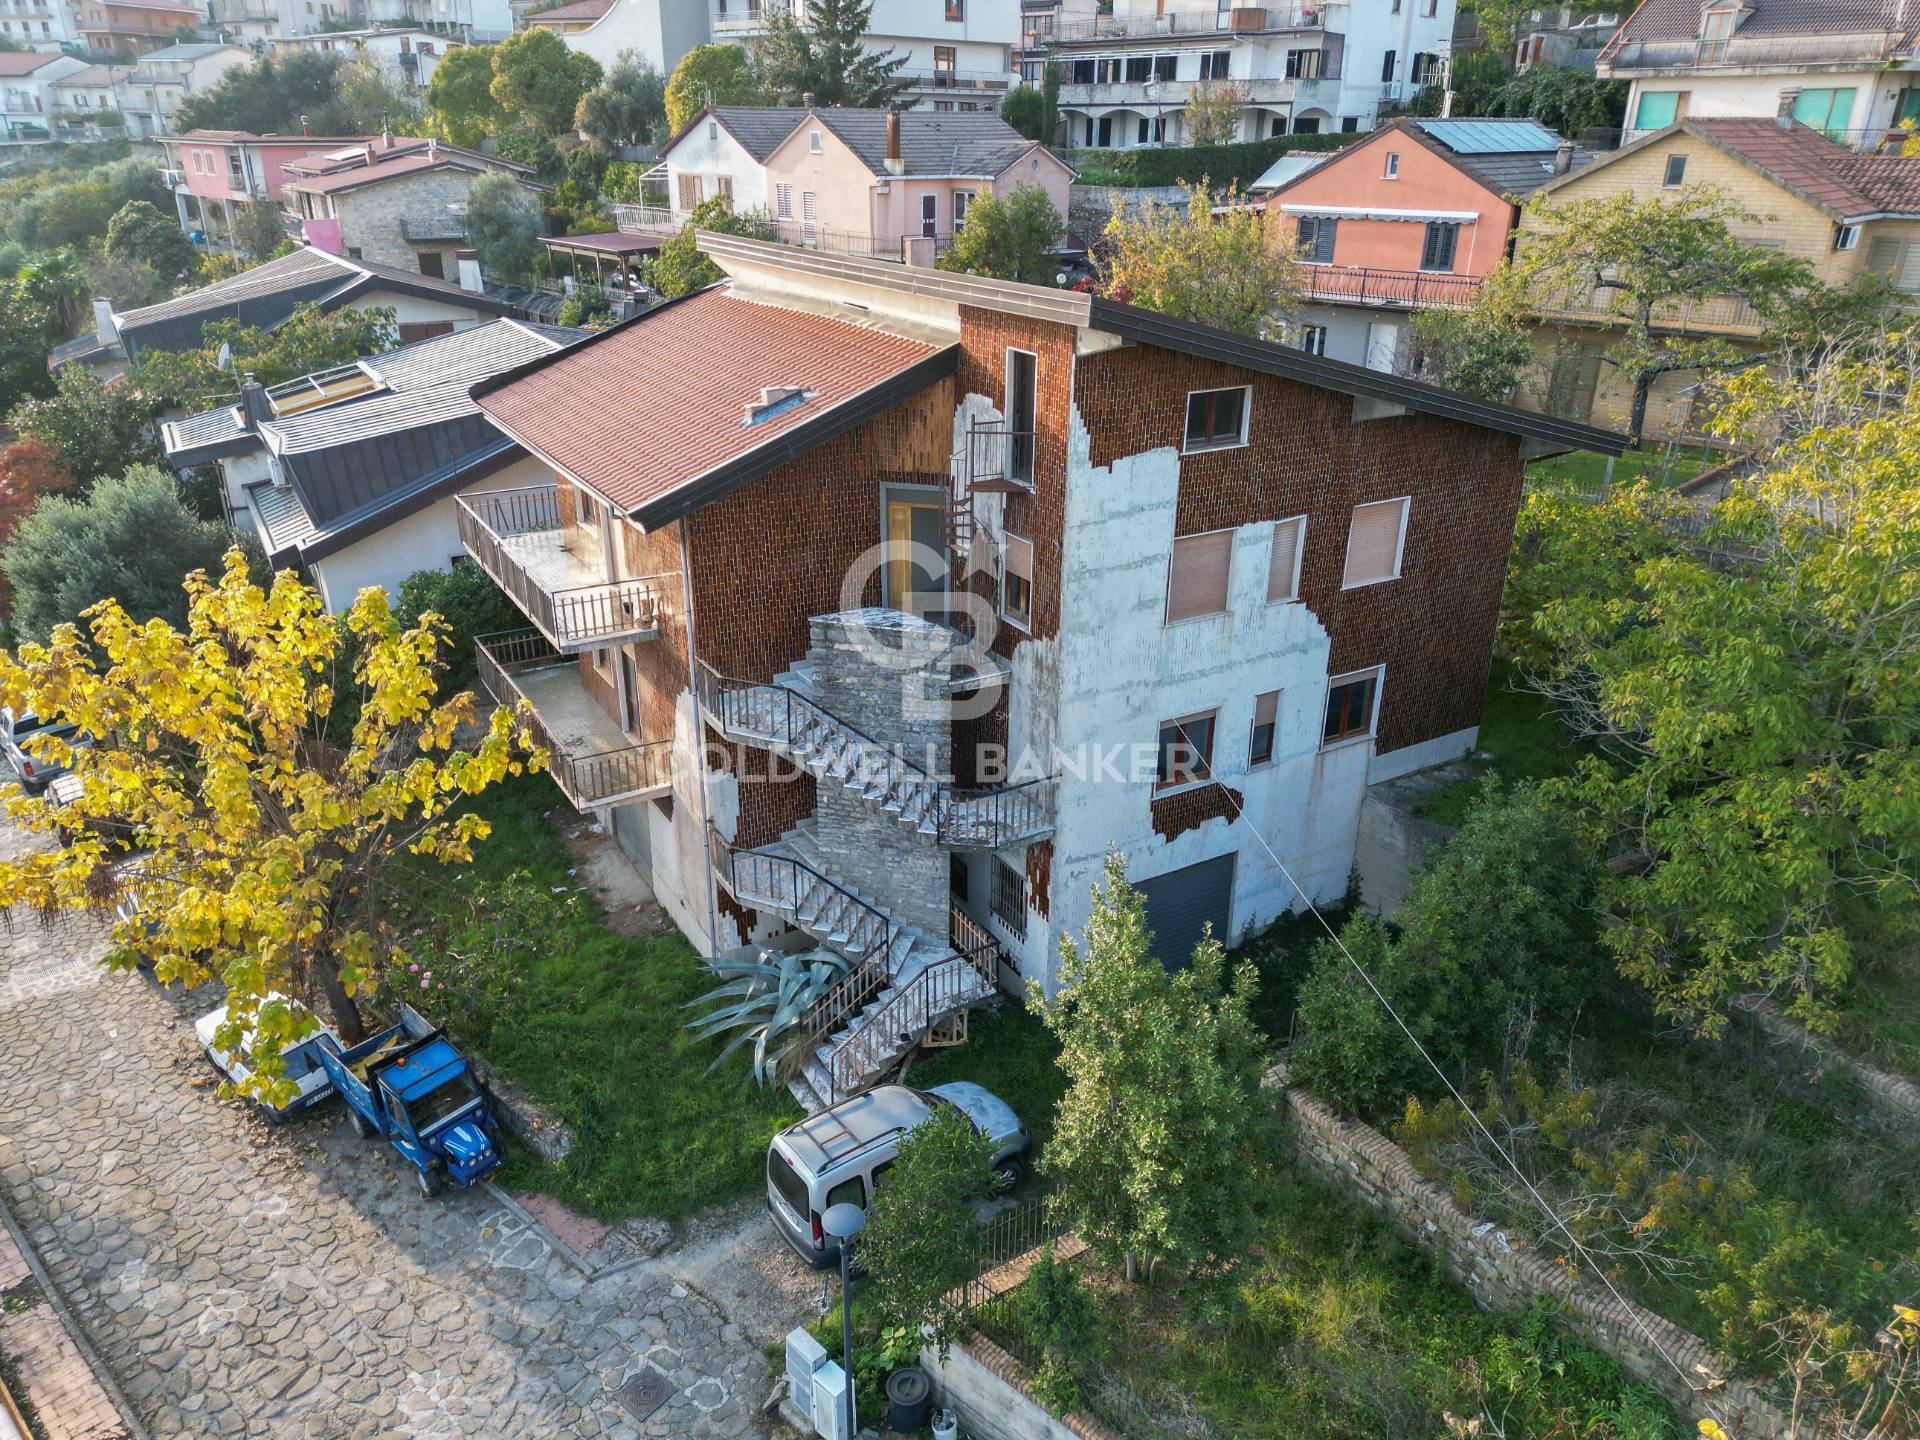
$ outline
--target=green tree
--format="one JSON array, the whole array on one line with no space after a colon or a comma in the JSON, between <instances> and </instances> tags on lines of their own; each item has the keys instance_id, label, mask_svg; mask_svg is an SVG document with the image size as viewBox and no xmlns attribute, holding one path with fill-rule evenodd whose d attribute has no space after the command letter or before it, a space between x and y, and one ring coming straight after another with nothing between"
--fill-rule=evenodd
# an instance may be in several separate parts
<instances>
[{"instance_id":1,"label":"green tree","mask_svg":"<svg viewBox=\"0 0 1920 1440\"><path fill-rule=\"evenodd\" d=\"M1059 96L1061 81L1061 66L1056 62L1048 61L1043 68L1041 93L1045 106L1042 122L1042 141L1050 145L1055 143L1060 128Z\"/></svg>"},{"instance_id":2,"label":"green tree","mask_svg":"<svg viewBox=\"0 0 1920 1440\"><path fill-rule=\"evenodd\" d=\"M1036 284L1049 283L1057 269L1057 257L1052 253L1064 234L1064 223L1044 190L1036 185L1021 185L1004 198L982 193L968 208L965 222L956 234L950 251L936 260L937 269Z\"/></svg>"},{"instance_id":3,"label":"green tree","mask_svg":"<svg viewBox=\"0 0 1920 1440\"><path fill-rule=\"evenodd\" d=\"M298 134L304 117L315 134L347 134L349 121L340 99L341 55L305 48L283 58L264 57L253 64L228 68L211 87L186 94L175 114L175 133L201 128L239 130L265 134Z\"/></svg>"},{"instance_id":4,"label":"green tree","mask_svg":"<svg viewBox=\"0 0 1920 1440\"><path fill-rule=\"evenodd\" d=\"M1230 80L1212 80L1195 83L1187 101L1183 118L1186 144L1196 147L1224 145L1240 140L1241 115L1247 104L1247 94L1243 87Z\"/></svg>"},{"instance_id":5,"label":"green tree","mask_svg":"<svg viewBox=\"0 0 1920 1440\"><path fill-rule=\"evenodd\" d=\"M468 229L485 271L503 281L524 281L533 277L540 257L539 237L543 233L544 217L540 200L508 173L496 171L478 177L471 188L468 203Z\"/></svg>"},{"instance_id":6,"label":"green tree","mask_svg":"<svg viewBox=\"0 0 1920 1440\"><path fill-rule=\"evenodd\" d=\"M431 612L445 621L445 643L438 658L444 669L441 692L445 696L471 684L476 672L475 640L483 635L521 627L525 619L507 596L478 565L462 560L447 570L422 570L402 580L392 610L404 628L417 628Z\"/></svg>"},{"instance_id":7,"label":"green tree","mask_svg":"<svg viewBox=\"0 0 1920 1440\"><path fill-rule=\"evenodd\" d=\"M506 110L492 92L494 46L470 46L449 51L436 65L426 91L426 120L430 132L451 143L471 147L478 147L488 136L504 130L510 122Z\"/></svg>"},{"instance_id":8,"label":"green tree","mask_svg":"<svg viewBox=\"0 0 1920 1440\"><path fill-rule=\"evenodd\" d=\"M1102 295L1237 333L1256 336L1274 334L1297 301L1300 275L1290 247L1274 242L1263 211L1236 203L1237 196L1229 191L1227 212L1216 217L1204 185L1191 186L1186 204L1167 205L1151 197L1134 215L1114 214L1103 231L1105 242L1098 264L1098 283Z\"/></svg>"},{"instance_id":9,"label":"green tree","mask_svg":"<svg viewBox=\"0 0 1920 1440\"><path fill-rule=\"evenodd\" d=\"M87 241L104 236L115 210L113 193L104 183L87 182L60 186L51 192L40 212L35 239L40 248L47 249L84 245Z\"/></svg>"},{"instance_id":10,"label":"green tree","mask_svg":"<svg viewBox=\"0 0 1920 1440\"><path fill-rule=\"evenodd\" d=\"M1766 991L1813 1028L1831 1028L1852 976L1856 936L1905 933L1917 920L1913 856L1920 853L1920 454L1920 398L1912 383L1920 353L1911 331L1883 338L1877 352L1831 352L1810 365L1793 356L1728 377L1713 430L1749 457L1754 470L1702 519L1687 503L1633 487L1588 506L1551 492L1529 496L1516 542L1512 632L1545 689L1598 748L1563 791L1608 858L1598 901L1614 920L1601 934L1625 974L1646 988L1662 1012L1714 1033L1736 995Z\"/></svg>"},{"instance_id":11,"label":"green tree","mask_svg":"<svg viewBox=\"0 0 1920 1440\"><path fill-rule=\"evenodd\" d=\"M1055 1258L1054 1243L1049 1239L1014 1296L1014 1308L1030 1340L1041 1352L1041 1362L1032 1380L1036 1396L1058 1415L1078 1409L1083 1399L1078 1373L1084 1358L1091 1353L1098 1331L1098 1318L1093 1299L1082 1286L1076 1268Z\"/></svg>"},{"instance_id":12,"label":"green tree","mask_svg":"<svg viewBox=\"0 0 1920 1440\"><path fill-rule=\"evenodd\" d=\"M176 220L144 201L134 201L123 207L112 219L107 227L105 249L107 254L115 259L145 263L161 276L177 282L198 269L199 253L181 230Z\"/></svg>"},{"instance_id":13,"label":"green tree","mask_svg":"<svg viewBox=\"0 0 1920 1440\"><path fill-rule=\"evenodd\" d=\"M1000 115L1005 122L1027 139L1038 141L1048 141L1052 138L1045 129L1047 109L1045 99L1038 89L1025 85L1012 88L1001 103Z\"/></svg>"},{"instance_id":14,"label":"green tree","mask_svg":"<svg viewBox=\"0 0 1920 1440\"><path fill-rule=\"evenodd\" d=\"M1691 186L1669 197L1625 191L1602 198L1561 201L1546 196L1532 201L1512 266L1512 276L1538 310L1598 309L1616 321L1615 339L1602 357L1633 385L1628 431L1637 443L1643 433L1651 388L1662 375L1713 368L1739 360L1741 353L1726 340L1689 336L1664 327L1660 322L1684 306L1730 296L1747 302L1764 318L1777 313L1815 282L1806 260L1753 245L1733 235L1731 225L1756 226L1766 218L1744 209L1712 186Z\"/></svg>"},{"instance_id":15,"label":"green tree","mask_svg":"<svg viewBox=\"0 0 1920 1440\"><path fill-rule=\"evenodd\" d=\"M1410 371L1416 378L1484 400L1505 401L1511 396L1534 355L1533 336L1512 284L1505 282L1505 270L1483 281L1472 303L1464 306L1432 306L1414 312L1411 323L1412 349Z\"/></svg>"},{"instance_id":16,"label":"green tree","mask_svg":"<svg viewBox=\"0 0 1920 1440\"><path fill-rule=\"evenodd\" d=\"M961 1114L944 1106L904 1136L884 1185L876 1186L857 1252L874 1288L883 1326L905 1327L912 1334L928 1333L944 1359L952 1341L963 1332L966 1311L951 1298L971 1275L976 1256L972 1245L975 1205L993 1186L992 1143Z\"/></svg>"},{"instance_id":17,"label":"green tree","mask_svg":"<svg viewBox=\"0 0 1920 1440\"><path fill-rule=\"evenodd\" d=\"M87 280L74 252L64 249L42 255L22 268L16 276L16 287L21 297L44 313L48 337L56 339L72 334L88 314Z\"/></svg>"},{"instance_id":18,"label":"green tree","mask_svg":"<svg viewBox=\"0 0 1920 1440\"><path fill-rule=\"evenodd\" d=\"M1385 1118L1409 1092L1421 1088L1426 1080L1416 1071L1417 1057L1353 963L1375 978L1388 974L1393 958L1393 942L1385 926L1371 914L1359 913L1343 924L1338 944L1331 937L1317 942L1308 956L1309 970L1296 1001L1296 1022L1300 1033L1289 1053L1290 1076L1321 1097L1356 1112Z\"/></svg>"},{"instance_id":19,"label":"green tree","mask_svg":"<svg viewBox=\"0 0 1920 1440\"><path fill-rule=\"evenodd\" d=\"M117 313L139 308L167 299L180 284L179 276L167 278L145 261L112 255L100 248L89 253L85 268L90 295L108 300ZM205 273L202 258L196 253L192 265L194 281L204 283Z\"/></svg>"},{"instance_id":20,"label":"green tree","mask_svg":"<svg viewBox=\"0 0 1920 1440\"><path fill-rule=\"evenodd\" d=\"M574 127L607 147L639 146L650 142L663 143L666 138L665 78L657 67L630 51L621 51L600 84L581 98L574 117Z\"/></svg>"},{"instance_id":21,"label":"green tree","mask_svg":"<svg viewBox=\"0 0 1920 1440\"><path fill-rule=\"evenodd\" d=\"M396 76L382 64L367 57L344 63L338 75L338 105L347 123L346 134L374 135L389 131L401 134L414 134L421 128L423 117L421 102L403 87Z\"/></svg>"},{"instance_id":22,"label":"green tree","mask_svg":"<svg viewBox=\"0 0 1920 1440\"><path fill-rule=\"evenodd\" d=\"M696 231L703 230L770 240L774 235L773 226L762 213L734 214L729 197L717 195L700 202L683 228L657 250L651 269L653 287L666 298L676 298L717 282L722 277L719 268L697 250Z\"/></svg>"},{"instance_id":23,"label":"green tree","mask_svg":"<svg viewBox=\"0 0 1920 1440\"><path fill-rule=\"evenodd\" d=\"M437 625L403 632L377 586L362 591L343 622L327 614L317 593L283 570L265 593L250 580L245 556L229 550L216 580L201 572L171 582L190 627L147 626L110 601L89 614L89 637L65 626L47 644L0 655L0 697L105 741L72 756L81 813L131 826L145 857L141 865L116 869L103 841L85 833L70 846L34 847L0 866L0 904L48 913L96 907L131 890L138 916L115 925L109 967L148 963L162 984L222 982L230 1019L217 1040L228 1047L257 1026L249 1093L284 1100L289 1094L278 1055L309 1023L272 995L324 995L343 1040L363 1034L354 994L370 989L382 968L405 970L406 956L382 919L395 885L418 885L421 861L465 865L490 827L466 802L503 778L543 763L504 708L480 724L478 741L455 740L481 720L469 693L435 705ZM345 736L329 736L327 721L338 705L360 716ZM22 822L43 834L62 819L46 806Z\"/></svg>"},{"instance_id":24,"label":"green tree","mask_svg":"<svg viewBox=\"0 0 1920 1440\"><path fill-rule=\"evenodd\" d=\"M491 94L509 114L519 118L539 134L552 138L569 133L581 99L601 82L603 70L590 55L569 49L557 33L541 27L519 32L493 48Z\"/></svg>"},{"instance_id":25,"label":"green tree","mask_svg":"<svg viewBox=\"0 0 1920 1440\"><path fill-rule=\"evenodd\" d=\"M160 462L161 456L152 423L157 403L136 385L107 382L85 366L67 366L57 374L52 395L20 402L7 416L7 425L18 437L43 440L65 470L73 476L81 494L100 477L117 474L129 466Z\"/></svg>"},{"instance_id":26,"label":"green tree","mask_svg":"<svg viewBox=\"0 0 1920 1440\"><path fill-rule=\"evenodd\" d=\"M552 139L527 128L508 129L496 138L494 152L499 158L529 167L538 179L549 183L558 181L565 173L565 163Z\"/></svg>"},{"instance_id":27,"label":"green tree","mask_svg":"<svg viewBox=\"0 0 1920 1440\"><path fill-rule=\"evenodd\" d=\"M1229 967L1218 939L1204 938L1185 970L1171 974L1151 952L1144 897L1127 883L1122 860L1114 853L1106 862L1104 887L1096 887L1082 943L1063 938L1059 993L1051 1002L1036 991L1030 1002L1062 1046L1058 1063L1070 1082L1056 1109L1054 1134L1040 1160L1041 1170L1058 1185L1063 1215L1109 1264L1124 1258L1131 1276L1167 1260L1196 1282L1220 1276L1247 1252L1255 1233L1249 1199L1261 1168L1262 1138L1270 1109L1259 1099L1266 1043L1249 1015L1256 982L1250 961Z\"/></svg>"},{"instance_id":28,"label":"green tree","mask_svg":"<svg viewBox=\"0 0 1920 1440\"><path fill-rule=\"evenodd\" d=\"M733 44L710 44L693 47L676 65L668 81L663 101L669 130L675 134L681 132L704 107L767 104L745 49Z\"/></svg>"},{"instance_id":29,"label":"green tree","mask_svg":"<svg viewBox=\"0 0 1920 1440\"><path fill-rule=\"evenodd\" d=\"M273 258L291 244L277 207L268 201L236 206L234 228L236 242L250 262L257 264Z\"/></svg>"},{"instance_id":30,"label":"green tree","mask_svg":"<svg viewBox=\"0 0 1920 1440\"><path fill-rule=\"evenodd\" d=\"M37 641L47 639L57 626L72 622L97 602L112 596L137 622L159 617L183 626L188 606L181 579L190 571L215 564L234 540L230 529L198 516L183 498L172 472L146 463L97 480L83 499L54 494L38 501L0 557L15 594L13 621L18 632Z\"/></svg>"},{"instance_id":31,"label":"green tree","mask_svg":"<svg viewBox=\"0 0 1920 1440\"><path fill-rule=\"evenodd\" d=\"M234 398L248 374L266 387L339 366L390 347L396 338L395 314L391 307L347 308L327 312L310 302L300 306L282 324L266 330L230 318L205 325L200 348L174 352L151 352L143 356L136 373L139 387L151 402L197 411Z\"/></svg>"},{"instance_id":32,"label":"green tree","mask_svg":"<svg viewBox=\"0 0 1920 1440\"><path fill-rule=\"evenodd\" d=\"M752 41L754 68L773 103L795 105L811 93L817 106L867 108L886 107L904 91L908 82L898 74L910 56L868 50L862 42L870 27L872 0L805 0L803 16L785 8L770 10L765 32Z\"/></svg>"},{"instance_id":33,"label":"green tree","mask_svg":"<svg viewBox=\"0 0 1920 1440\"><path fill-rule=\"evenodd\" d=\"M45 307L28 298L16 282L0 283L0 406L10 415L26 400L50 394L54 381L47 368L52 328L51 319Z\"/></svg>"}]
</instances>

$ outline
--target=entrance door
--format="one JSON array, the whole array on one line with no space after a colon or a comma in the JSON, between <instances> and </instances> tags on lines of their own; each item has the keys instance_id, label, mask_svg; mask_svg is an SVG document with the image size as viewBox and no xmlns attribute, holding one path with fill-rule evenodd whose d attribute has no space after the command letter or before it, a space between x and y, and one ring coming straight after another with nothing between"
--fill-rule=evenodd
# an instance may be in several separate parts
<instances>
[{"instance_id":1,"label":"entrance door","mask_svg":"<svg viewBox=\"0 0 1920 1440\"><path fill-rule=\"evenodd\" d=\"M938 201L936 194L926 194L921 197L921 214L922 236L926 238L935 238L938 233L937 209Z\"/></svg>"},{"instance_id":2,"label":"entrance door","mask_svg":"<svg viewBox=\"0 0 1920 1440\"><path fill-rule=\"evenodd\" d=\"M1030 485L1034 484L1034 449L1037 407L1037 359L1032 353L1010 349L1007 353L1006 406L1009 447L1006 459L1006 473L1008 478Z\"/></svg>"},{"instance_id":3,"label":"entrance door","mask_svg":"<svg viewBox=\"0 0 1920 1440\"><path fill-rule=\"evenodd\" d=\"M1385 373L1391 373L1395 370L1399 347L1400 331L1398 325L1391 322L1370 322L1368 328L1365 367Z\"/></svg>"},{"instance_id":4,"label":"entrance door","mask_svg":"<svg viewBox=\"0 0 1920 1440\"><path fill-rule=\"evenodd\" d=\"M1154 953L1169 970L1186 969L1201 938L1204 924L1211 923L1213 937L1227 944L1232 887L1236 856L1229 854L1137 883L1135 887L1144 897Z\"/></svg>"},{"instance_id":5,"label":"entrance door","mask_svg":"<svg viewBox=\"0 0 1920 1440\"><path fill-rule=\"evenodd\" d=\"M638 736L643 733L638 696L637 678L631 657L626 647L622 646L616 649L623 703L629 733Z\"/></svg>"},{"instance_id":6,"label":"entrance door","mask_svg":"<svg viewBox=\"0 0 1920 1440\"><path fill-rule=\"evenodd\" d=\"M886 504L886 541L889 548L885 570L887 605L919 616L939 618L945 613L945 525L942 505L936 500L889 498ZM932 560L939 568L931 568L927 562Z\"/></svg>"}]
</instances>

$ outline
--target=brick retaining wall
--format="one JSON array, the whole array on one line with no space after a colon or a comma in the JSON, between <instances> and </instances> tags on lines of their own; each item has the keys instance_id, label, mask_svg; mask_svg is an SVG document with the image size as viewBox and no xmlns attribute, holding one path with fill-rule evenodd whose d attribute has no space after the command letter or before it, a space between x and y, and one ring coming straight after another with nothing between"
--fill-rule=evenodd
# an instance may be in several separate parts
<instances>
[{"instance_id":1,"label":"brick retaining wall","mask_svg":"<svg viewBox=\"0 0 1920 1440\"><path fill-rule=\"evenodd\" d=\"M1868 1100L1886 1116L1905 1125L1920 1123L1920 1085L1908 1077L1868 1064L1826 1037L1816 1036L1797 1021L1782 1012L1772 1000L1758 997L1736 1004L1735 1014L1744 1014L1770 1043L1769 1051L1789 1050L1805 1056L1814 1071L1840 1071L1857 1083Z\"/></svg>"}]
</instances>

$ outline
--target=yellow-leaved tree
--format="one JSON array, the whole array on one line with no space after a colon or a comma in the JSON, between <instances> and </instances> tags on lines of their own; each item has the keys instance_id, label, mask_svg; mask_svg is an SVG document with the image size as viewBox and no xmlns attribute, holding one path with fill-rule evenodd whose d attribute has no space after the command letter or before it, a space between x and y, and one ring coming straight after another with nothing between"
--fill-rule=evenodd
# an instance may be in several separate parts
<instances>
[{"instance_id":1,"label":"yellow-leaved tree","mask_svg":"<svg viewBox=\"0 0 1920 1440\"><path fill-rule=\"evenodd\" d=\"M224 982L229 1006L223 1049L257 1027L250 1092L284 1099L279 1053L312 1027L306 1015L277 996L322 995L341 1038L352 1044L364 1031L354 998L398 949L383 920L383 891L417 873L404 856L466 864L489 824L460 803L506 777L546 763L511 710L495 709L481 728L471 693L435 703L445 623L434 614L403 630L379 588L366 589L343 618L325 615L320 596L287 571L261 589L236 548L217 580L198 570L186 578L190 612L184 632L159 619L137 624L110 598L55 631L48 643L0 653L0 702L73 727L77 744L45 740L44 757L70 764L79 786L57 807L23 795L10 802L14 823L34 832L66 831L67 845L26 849L0 860L0 905L52 916L64 910L117 906L108 966L150 965L161 983Z\"/></svg>"}]
</instances>

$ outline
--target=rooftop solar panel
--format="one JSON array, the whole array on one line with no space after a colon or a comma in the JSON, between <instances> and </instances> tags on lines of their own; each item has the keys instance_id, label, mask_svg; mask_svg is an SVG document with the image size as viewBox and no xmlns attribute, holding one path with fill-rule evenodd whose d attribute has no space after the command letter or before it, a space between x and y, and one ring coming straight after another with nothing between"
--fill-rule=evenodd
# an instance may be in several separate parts
<instances>
[{"instance_id":1,"label":"rooftop solar panel","mask_svg":"<svg viewBox=\"0 0 1920 1440\"><path fill-rule=\"evenodd\" d=\"M1427 119L1416 122L1424 132L1440 143L1460 154L1512 153L1555 150L1561 141L1553 132L1534 122L1523 120Z\"/></svg>"}]
</instances>

